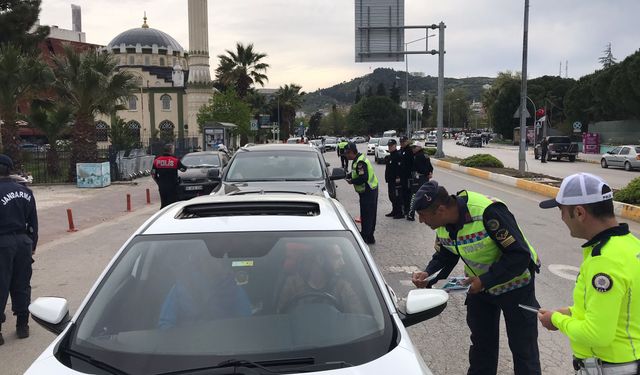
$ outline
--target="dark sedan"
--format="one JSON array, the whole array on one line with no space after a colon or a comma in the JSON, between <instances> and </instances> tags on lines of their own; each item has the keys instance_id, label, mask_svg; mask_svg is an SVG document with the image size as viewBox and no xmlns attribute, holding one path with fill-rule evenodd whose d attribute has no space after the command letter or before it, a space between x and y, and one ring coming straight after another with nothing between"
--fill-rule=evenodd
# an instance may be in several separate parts
<instances>
[{"instance_id":1,"label":"dark sedan","mask_svg":"<svg viewBox=\"0 0 640 375\"><path fill-rule=\"evenodd\" d=\"M179 196L181 200L188 199L197 196L210 194L219 183L219 177L222 173L222 169L228 164L229 160L226 153L217 151L207 151L203 152L195 152L184 155L181 161L188 169L184 172L179 171Z\"/></svg>"},{"instance_id":2,"label":"dark sedan","mask_svg":"<svg viewBox=\"0 0 640 375\"><path fill-rule=\"evenodd\" d=\"M213 194L220 195L245 193L294 192L305 194L327 194L335 199L336 193L334 180L346 178L346 174L343 168L333 168L330 175L327 169L328 165L320 151L307 145L281 145L261 145L238 150L230 162L221 179L221 187Z\"/></svg>"}]
</instances>

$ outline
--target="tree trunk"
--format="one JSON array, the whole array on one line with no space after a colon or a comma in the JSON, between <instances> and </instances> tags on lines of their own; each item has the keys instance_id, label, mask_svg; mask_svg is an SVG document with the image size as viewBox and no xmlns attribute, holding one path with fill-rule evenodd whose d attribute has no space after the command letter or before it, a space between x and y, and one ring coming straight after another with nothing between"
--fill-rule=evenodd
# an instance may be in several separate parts
<instances>
[{"instance_id":1,"label":"tree trunk","mask_svg":"<svg viewBox=\"0 0 640 375\"><path fill-rule=\"evenodd\" d=\"M71 158L70 157L69 180L71 181L75 181L76 173L76 163L93 163L97 162L97 148L95 127L93 119L91 116L79 116L76 119L72 133Z\"/></svg>"},{"instance_id":2,"label":"tree trunk","mask_svg":"<svg viewBox=\"0 0 640 375\"><path fill-rule=\"evenodd\" d=\"M47 151L46 155L47 165L47 173L50 181L55 178L60 177L60 173L59 158L57 151L55 148L55 142L50 143L50 147Z\"/></svg>"},{"instance_id":3,"label":"tree trunk","mask_svg":"<svg viewBox=\"0 0 640 375\"><path fill-rule=\"evenodd\" d=\"M3 124L1 126L2 148L1 152L12 158L15 170L19 170L22 161L20 145L20 139L18 133L18 126L16 122L15 111L3 111L0 116L3 120Z\"/></svg>"}]
</instances>

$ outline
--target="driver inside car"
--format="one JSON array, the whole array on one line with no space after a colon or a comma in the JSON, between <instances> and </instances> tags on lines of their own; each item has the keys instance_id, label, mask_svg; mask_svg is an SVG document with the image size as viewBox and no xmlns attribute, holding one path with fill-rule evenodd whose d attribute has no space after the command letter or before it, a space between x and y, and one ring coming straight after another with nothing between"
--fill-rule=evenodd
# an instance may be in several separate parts
<instances>
[{"instance_id":1,"label":"driver inside car","mask_svg":"<svg viewBox=\"0 0 640 375\"><path fill-rule=\"evenodd\" d=\"M300 260L296 271L287 277L284 282L276 305L278 313L285 313L298 304L315 302L334 305L339 310L344 313L365 313L365 309L360 297L355 291L351 283L343 275L345 263L341 247L336 244L326 244L320 249L307 250Z\"/></svg>"},{"instance_id":2,"label":"driver inside car","mask_svg":"<svg viewBox=\"0 0 640 375\"><path fill-rule=\"evenodd\" d=\"M243 288L237 285L233 271L224 265L225 259L216 258L207 253L197 252L184 257L184 263L177 267L176 281L166 297L162 306L158 323L158 328L165 329L186 324L247 316L251 315L252 310L249 299Z\"/></svg>"}]
</instances>

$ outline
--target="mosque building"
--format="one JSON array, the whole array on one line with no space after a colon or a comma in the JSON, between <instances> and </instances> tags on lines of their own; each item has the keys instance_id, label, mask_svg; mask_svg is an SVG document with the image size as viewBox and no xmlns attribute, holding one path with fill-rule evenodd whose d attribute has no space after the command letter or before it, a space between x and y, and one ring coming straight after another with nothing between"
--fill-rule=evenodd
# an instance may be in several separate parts
<instances>
[{"instance_id":1,"label":"mosque building","mask_svg":"<svg viewBox=\"0 0 640 375\"><path fill-rule=\"evenodd\" d=\"M140 27L127 30L117 35L103 50L114 55L119 70L125 70L131 73L137 78L138 90L130 96L124 105L125 109L117 111L116 115L124 120L134 137L144 144L153 137L168 141L177 140L187 148L200 142L200 132L197 122L197 114L202 105L207 103L213 92L209 66L208 25L207 0L188 0L189 49L185 50L175 39L163 31L150 27L145 13L144 22ZM104 144L108 142L107 130L113 118L101 115L96 121L97 141Z\"/></svg>"}]
</instances>

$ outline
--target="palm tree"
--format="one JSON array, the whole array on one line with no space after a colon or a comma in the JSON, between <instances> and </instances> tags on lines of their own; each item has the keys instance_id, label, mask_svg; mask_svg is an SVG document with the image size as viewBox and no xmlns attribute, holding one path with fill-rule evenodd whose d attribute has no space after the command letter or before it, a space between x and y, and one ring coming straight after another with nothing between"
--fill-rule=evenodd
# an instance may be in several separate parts
<instances>
[{"instance_id":1,"label":"palm tree","mask_svg":"<svg viewBox=\"0 0 640 375\"><path fill-rule=\"evenodd\" d=\"M245 48L244 44L237 42L235 52L226 49L227 55L217 55L221 62L216 70L216 78L219 84L224 88L234 87L241 98L245 97L252 85L257 84L263 86L268 79L265 73L270 65L260 61L268 55L255 52L253 44L248 44Z\"/></svg>"},{"instance_id":2,"label":"palm tree","mask_svg":"<svg viewBox=\"0 0 640 375\"><path fill-rule=\"evenodd\" d=\"M51 72L47 65L33 52L22 51L20 47L10 44L2 44L0 48L0 118L3 122L0 126L1 131L0 144L0 152L6 153L13 159L15 164L19 165L21 160L17 121L19 117L17 111L18 103L27 102L35 97L37 93L51 81Z\"/></svg>"},{"instance_id":3,"label":"palm tree","mask_svg":"<svg viewBox=\"0 0 640 375\"><path fill-rule=\"evenodd\" d=\"M63 54L54 59L55 89L58 95L72 110L74 121L72 132L72 151L70 161L70 179L75 178L75 163L80 162L97 162L97 146L96 141L95 118L98 114L109 114L123 108L122 104L136 88L136 79L131 73L124 71L118 71L116 63L111 55L94 51L78 52L69 47L65 47Z\"/></svg>"},{"instance_id":4,"label":"palm tree","mask_svg":"<svg viewBox=\"0 0 640 375\"><path fill-rule=\"evenodd\" d=\"M276 93L276 97L277 105L279 106L281 122L283 126L281 126L281 131L284 136L288 137L291 131L292 125L295 119L296 110L302 106L304 93L299 90L301 90L301 86L291 83L293 84L281 86Z\"/></svg>"},{"instance_id":5,"label":"palm tree","mask_svg":"<svg viewBox=\"0 0 640 375\"><path fill-rule=\"evenodd\" d=\"M39 105L35 103L32 106L30 115L27 117L30 124L42 131L47 138L50 146L47 152L47 174L52 177L60 175L59 157L57 147L57 142L65 132L69 130L72 119L72 113L70 108L63 103L59 102L53 106Z\"/></svg>"}]
</instances>

